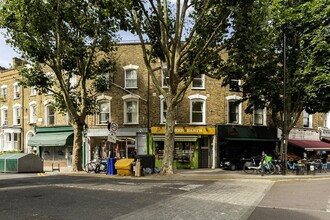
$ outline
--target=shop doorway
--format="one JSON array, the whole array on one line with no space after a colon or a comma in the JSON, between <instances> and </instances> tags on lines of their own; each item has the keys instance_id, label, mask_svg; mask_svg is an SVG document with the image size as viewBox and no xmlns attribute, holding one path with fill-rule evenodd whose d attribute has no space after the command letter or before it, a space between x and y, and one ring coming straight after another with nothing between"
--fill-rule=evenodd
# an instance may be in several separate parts
<instances>
[{"instance_id":1,"label":"shop doorway","mask_svg":"<svg viewBox=\"0 0 330 220\"><path fill-rule=\"evenodd\" d=\"M201 147L199 157L199 168L208 168L208 158L209 152L208 147Z\"/></svg>"}]
</instances>

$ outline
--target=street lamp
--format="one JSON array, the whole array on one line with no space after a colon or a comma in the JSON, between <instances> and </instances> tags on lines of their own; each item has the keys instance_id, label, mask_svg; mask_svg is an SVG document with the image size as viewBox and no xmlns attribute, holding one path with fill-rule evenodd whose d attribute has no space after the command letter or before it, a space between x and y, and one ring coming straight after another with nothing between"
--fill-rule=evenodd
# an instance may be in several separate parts
<instances>
[{"instance_id":1,"label":"street lamp","mask_svg":"<svg viewBox=\"0 0 330 220\"><path fill-rule=\"evenodd\" d=\"M287 129L287 115L286 96L287 98L286 89L286 76L287 78L286 69L286 34L284 29L283 34L283 116L282 135L282 159L283 165L282 174L285 175L286 175L287 154L287 146L286 139Z\"/></svg>"}]
</instances>

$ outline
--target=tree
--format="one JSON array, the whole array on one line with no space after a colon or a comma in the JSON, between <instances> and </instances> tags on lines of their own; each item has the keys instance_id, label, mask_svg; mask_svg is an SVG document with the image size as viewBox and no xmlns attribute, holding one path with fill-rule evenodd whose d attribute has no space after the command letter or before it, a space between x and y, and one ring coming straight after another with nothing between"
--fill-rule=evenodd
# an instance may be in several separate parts
<instances>
[{"instance_id":1,"label":"tree","mask_svg":"<svg viewBox=\"0 0 330 220\"><path fill-rule=\"evenodd\" d=\"M163 96L167 108L166 112L165 139L163 165L161 171L162 174L173 174L173 159L175 134L174 132L176 116L175 113L175 107L181 102L188 87L191 83L193 78L201 74L205 74L214 77L219 75L221 62L220 51L224 49L221 43L228 32L229 23L227 19L231 11L231 3L236 1L192 0L179 0L175 1L159 0L138 0L136 1L124 1L128 10L128 15L133 26L133 30L139 37L144 56L144 61L152 81L159 92ZM162 82L157 75L163 68L166 64L166 80L167 88L162 88ZM157 66L155 59L161 59L161 64Z\"/></svg>"},{"instance_id":2,"label":"tree","mask_svg":"<svg viewBox=\"0 0 330 220\"><path fill-rule=\"evenodd\" d=\"M309 113L330 111L329 101L330 59L330 2L325 0L299 1L269 0L251 0L242 3L242 7L237 7L232 15L233 33L225 42L229 57L224 66L225 85L232 79L243 79L243 101L248 101L246 112L251 113L257 109L267 107L271 112L274 125L282 129L282 139L281 154L286 163L288 138L290 131L296 124L304 109Z\"/></svg>"},{"instance_id":3,"label":"tree","mask_svg":"<svg viewBox=\"0 0 330 220\"><path fill-rule=\"evenodd\" d=\"M68 112L74 131L73 162L73 171L82 170L81 162L82 132L85 125L86 116L94 112L96 93L107 88L110 84L104 85L105 80L97 80L106 75L114 72L114 62L111 58L113 46L117 39L115 34L122 24L118 18L121 10L117 10L115 1L61 0L52 1L14 0L2 0L0 7L0 27L7 30L7 41L14 47L22 52L22 57L32 64L21 70L22 79L21 84L25 86L35 87L42 93L52 92L56 100L55 105L61 112ZM73 75L76 75L78 80L76 84L69 83ZM45 75L45 69L51 71L54 75ZM97 82L103 82L102 86Z\"/></svg>"}]
</instances>

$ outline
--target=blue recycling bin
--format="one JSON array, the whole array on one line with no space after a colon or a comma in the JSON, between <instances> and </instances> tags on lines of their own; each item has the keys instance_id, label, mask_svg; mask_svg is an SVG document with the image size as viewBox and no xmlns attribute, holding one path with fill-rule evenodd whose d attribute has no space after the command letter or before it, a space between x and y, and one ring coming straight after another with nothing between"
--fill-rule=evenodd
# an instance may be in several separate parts
<instances>
[{"instance_id":1,"label":"blue recycling bin","mask_svg":"<svg viewBox=\"0 0 330 220\"><path fill-rule=\"evenodd\" d=\"M108 161L108 166L107 175L115 175L117 174L117 170L115 168L116 158L109 158Z\"/></svg>"}]
</instances>

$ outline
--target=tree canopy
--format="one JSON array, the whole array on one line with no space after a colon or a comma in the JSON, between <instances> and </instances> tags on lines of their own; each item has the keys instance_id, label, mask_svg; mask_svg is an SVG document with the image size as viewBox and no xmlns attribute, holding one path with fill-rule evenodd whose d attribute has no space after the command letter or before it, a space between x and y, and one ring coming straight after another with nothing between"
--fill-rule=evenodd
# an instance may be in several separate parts
<instances>
[{"instance_id":1,"label":"tree canopy","mask_svg":"<svg viewBox=\"0 0 330 220\"><path fill-rule=\"evenodd\" d=\"M0 28L6 29L7 41L22 53L22 57L31 64L21 71L22 78L21 85L33 87L44 93L52 92L56 100L56 107L63 112L68 112L74 129L75 135L73 154L73 170L81 170L81 160L82 132L86 116L95 110L95 100L97 92L107 89L110 84L104 85L106 74L111 75L114 71L114 61L111 57L111 53L114 49L114 45L118 39L115 33L122 29L124 24L121 13L121 9L116 5L116 1L100 0L102 1L76 0L36 1L30 0L2 0L0 7ZM77 82L72 84L72 78L76 76ZM92 87L88 83L95 81Z\"/></svg>"},{"instance_id":2,"label":"tree canopy","mask_svg":"<svg viewBox=\"0 0 330 220\"><path fill-rule=\"evenodd\" d=\"M329 99L328 85L327 80L330 76L329 71L330 21L329 17L330 9L330 3L325 0L303 1L266 1L254 1L250 6L238 7L232 18L233 26L232 36L226 40L226 46L229 56L224 68L223 76L226 77L225 84L231 79L243 79L243 97L250 103L246 112L250 112L254 109L265 106L272 110L275 116L282 116L278 112L283 112L283 81L284 77L283 68L283 40L284 33L286 38L286 74L286 96L288 105L289 115L295 119L299 116L301 111L305 110L310 113L329 111L329 106L325 104ZM281 119L274 119L277 125L281 125Z\"/></svg>"},{"instance_id":3,"label":"tree canopy","mask_svg":"<svg viewBox=\"0 0 330 220\"><path fill-rule=\"evenodd\" d=\"M267 107L272 113L273 124L282 129L286 140L290 131L296 124L303 110L309 113L330 111L329 101L330 95L329 91L330 69L330 2L326 0L297 1L293 0L251 0L242 2L242 7L237 7L232 16L233 31L231 35L225 42L229 58L224 65L223 75L226 79L224 83L229 83L230 79L242 79L244 101L248 101L246 112L252 113L256 109ZM282 153L286 154L285 147Z\"/></svg>"},{"instance_id":4,"label":"tree canopy","mask_svg":"<svg viewBox=\"0 0 330 220\"><path fill-rule=\"evenodd\" d=\"M173 173L174 130L176 117L175 112L175 108L182 100L187 89L195 77L204 74L214 77L219 75L222 60L220 53L224 48L222 44L228 32L229 22L228 18L236 1L192 0L179 0L175 1L161 0L146 0L128 1L122 0L128 10L128 15L133 26L133 31L139 36L144 54L144 60L151 78L159 93L163 96L166 103L166 122L165 147L162 171L163 174L169 174ZM162 87L162 79L156 74L161 74L161 69L165 75L166 88ZM155 62L158 58L161 62Z\"/></svg>"}]
</instances>

